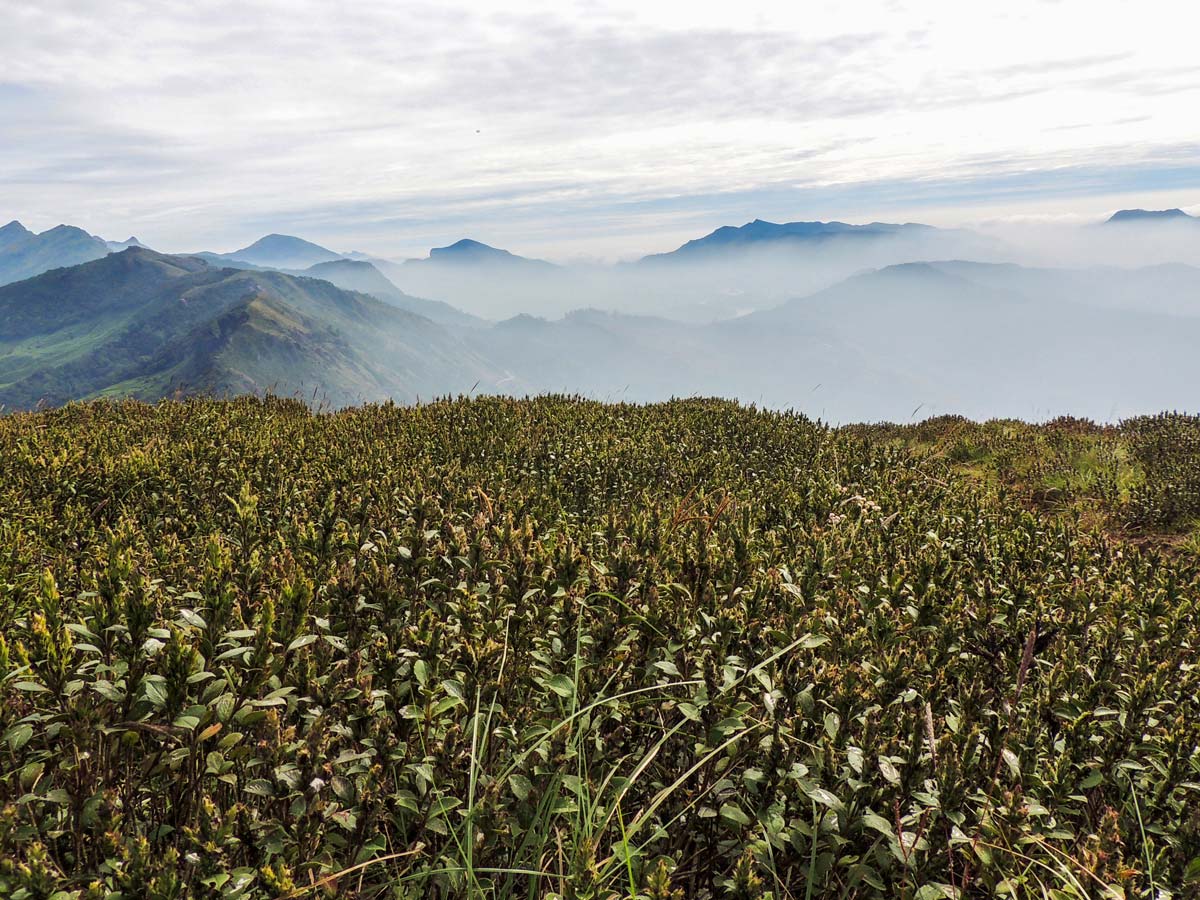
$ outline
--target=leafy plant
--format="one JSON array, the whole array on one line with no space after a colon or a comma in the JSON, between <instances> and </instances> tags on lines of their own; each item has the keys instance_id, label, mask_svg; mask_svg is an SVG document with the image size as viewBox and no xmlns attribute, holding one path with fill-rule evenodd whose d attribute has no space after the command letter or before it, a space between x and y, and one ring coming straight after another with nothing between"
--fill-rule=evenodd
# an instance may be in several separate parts
<instances>
[{"instance_id":1,"label":"leafy plant","mask_svg":"<svg viewBox=\"0 0 1200 900\"><path fill-rule=\"evenodd\" d=\"M0 896L19 898L216 897L904 898L1185 896L1200 880L1200 561L1122 541L1071 504L1086 501L1115 516L1126 501L1111 487L1135 458L1147 485L1159 478L1141 424L1112 429L938 420L916 426L833 429L803 417L703 399L642 407L545 398L451 400L409 408L381 405L319 415L288 399L89 404L0 418ZM1040 500L1019 486L1046 472L1045 449L1108 473L1073 488L1074 500ZM1188 470L1184 445L1163 452L1171 472Z\"/></svg>"}]
</instances>

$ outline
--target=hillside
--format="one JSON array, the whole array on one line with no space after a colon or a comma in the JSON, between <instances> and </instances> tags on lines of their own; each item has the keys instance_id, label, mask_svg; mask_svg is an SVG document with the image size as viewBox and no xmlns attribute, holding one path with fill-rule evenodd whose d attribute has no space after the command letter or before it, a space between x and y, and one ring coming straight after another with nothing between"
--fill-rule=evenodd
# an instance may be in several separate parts
<instances>
[{"instance_id":1,"label":"hillside","mask_svg":"<svg viewBox=\"0 0 1200 900\"><path fill-rule=\"evenodd\" d=\"M0 405L22 407L109 394L150 399L184 392L301 394L336 405L390 397L400 401L470 389L475 382L495 380L488 366L452 335L426 319L316 279L301 279L279 273L216 268L197 258L167 256L135 248L75 268L57 271L0 289L0 316L8 323L0 340Z\"/></svg>"},{"instance_id":2,"label":"hillside","mask_svg":"<svg viewBox=\"0 0 1200 900\"><path fill-rule=\"evenodd\" d=\"M61 225L36 235L15 221L0 229L0 285L23 280L57 268L72 266L105 256L110 251L106 243L73 226Z\"/></svg>"},{"instance_id":3,"label":"hillside","mask_svg":"<svg viewBox=\"0 0 1200 900\"><path fill-rule=\"evenodd\" d=\"M1 418L0 689L0 895L7 897L439 897L879 900L1190 897L1200 878L1200 666L1200 419L1165 415L1105 429L1074 419L1041 426L944 418L909 427L830 428L805 418L712 401L606 405L550 397L371 406L323 416L284 399L83 405Z\"/></svg>"}]
</instances>

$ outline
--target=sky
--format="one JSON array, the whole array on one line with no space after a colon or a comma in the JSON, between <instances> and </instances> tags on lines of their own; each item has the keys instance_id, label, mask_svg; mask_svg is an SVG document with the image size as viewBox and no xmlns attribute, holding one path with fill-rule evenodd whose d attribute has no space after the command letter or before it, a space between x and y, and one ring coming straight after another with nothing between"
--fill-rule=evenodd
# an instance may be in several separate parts
<instances>
[{"instance_id":1,"label":"sky","mask_svg":"<svg viewBox=\"0 0 1200 900\"><path fill-rule=\"evenodd\" d=\"M164 252L237 249L269 231L296 234L343 252L357 250L399 259L466 237L553 260L611 260L671 249L722 224L815 219L918 221L947 226L1018 220L1088 221L1125 206L1200 208L1200 56L1195 51L1200 6L1176 0L979 0L700 3L611 0L560 2L453 3L175 0L0 1L0 220L16 218L38 231L66 221L113 240L133 235Z\"/></svg>"}]
</instances>

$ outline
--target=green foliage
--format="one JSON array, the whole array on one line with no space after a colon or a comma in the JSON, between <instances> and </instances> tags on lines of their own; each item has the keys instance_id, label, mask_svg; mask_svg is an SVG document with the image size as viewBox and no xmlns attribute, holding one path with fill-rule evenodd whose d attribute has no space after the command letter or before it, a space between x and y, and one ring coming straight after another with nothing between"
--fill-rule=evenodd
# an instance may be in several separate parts
<instances>
[{"instance_id":1,"label":"green foliage","mask_svg":"<svg viewBox=\"0 0 1200 900\"><path fill-rule=\"evenodd\" d=\"M1159 474L1122 430L939 420L908 428L829 428L801 417L700 400L641 407L552 398L454 400L412 408L371 406L323 416L285 399L90 404L0 420L0 897L219 897L902 898L1186 896L1200 877L1200 561L1125 544L1013 486L1055 476L1045 459L1101 474L1070 487L1075 496L1120 510L1129 452L1152 485Z\"/></svg>"},{"instance_id":2,"label":"green foliage","mask_svg":"<svg viewBox=\"0 0 1200 900\"><path fill-rule=\"evenodd\" d=\"M1130 505L1131 518L1138 523L1167 526L1179 526L1200 520L1200 464L1200 417L1174 413L1136 418L1123 423L1122 430L1130 443L1133 454L1145 474L1145 480L1134 493Z\"/></svg>"}]
</instances>

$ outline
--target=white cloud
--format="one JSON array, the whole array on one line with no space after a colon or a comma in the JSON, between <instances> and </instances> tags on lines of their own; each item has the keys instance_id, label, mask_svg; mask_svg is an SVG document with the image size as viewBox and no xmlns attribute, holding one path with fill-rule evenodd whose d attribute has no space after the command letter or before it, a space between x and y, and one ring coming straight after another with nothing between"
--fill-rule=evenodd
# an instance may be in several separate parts
<instances>
[{"instance_id":1,"label":"white cloud","mask_svg":"<svg viewBox=\"0 0 1200 900\"><path fill-rule=\"evenodd\" d=\"M228 248L269 230L296 231L327 244L398 255L470 235L540 255L649 251L714 225L756 217L869 217L906 209L928 210L932 217L987 215L1032 197L1061 198L1061 215L1090 213L1097 197L1180 190L1176 205L1196 202L1200 175L1192 109L1200 99L1200 73L1190 41L1200 16L1173 0L1134 3L1026 0L984 5L947 2L783 3L748 0L732 5L612 0L570 6L533 0L504 4L333 4L318 2L48 2L0 1L0 192L8 213L39 227L67 220L110 235L134 234L165 249Z\"/></svg>"}]
</instances>

